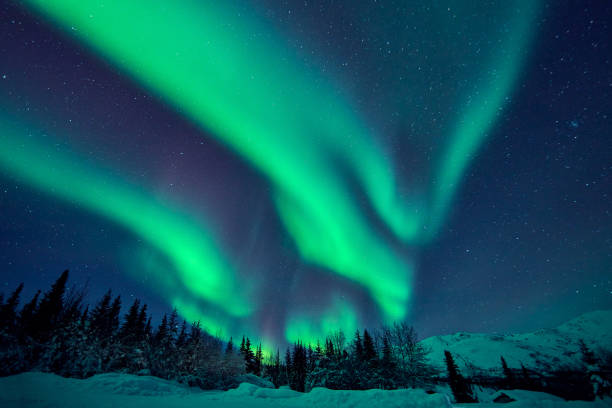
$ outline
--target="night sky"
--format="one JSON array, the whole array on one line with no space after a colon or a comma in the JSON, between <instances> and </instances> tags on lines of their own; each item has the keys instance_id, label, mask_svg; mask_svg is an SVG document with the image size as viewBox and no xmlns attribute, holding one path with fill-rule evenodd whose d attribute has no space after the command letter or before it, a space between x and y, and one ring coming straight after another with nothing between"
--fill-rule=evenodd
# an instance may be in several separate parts
<instances>
[{"instance_id":1,"label":"night sky","mask_svg":"<svg viewBox=\"0 0 612 408\"><path fill-rule=\"evenodd\" d=\"M88 0L2 2L0 10L0 280L5 294L24 281L24 298L51 284L63 269L70 269L72 284L86 288L91 303L111 287L127 306L135 296L147 303L157 318L174 306L187 321L201 320L206 330L224 337L250 335L269 347L301 338L309 342L339 328L351 333L357 328L402 320L412 322L422 336L463 331L508 332L550 327L588 311L612 308L612 126L611 5L607 2L475 1L232 1L115 2Z\"/></svg>"}]
</instances>

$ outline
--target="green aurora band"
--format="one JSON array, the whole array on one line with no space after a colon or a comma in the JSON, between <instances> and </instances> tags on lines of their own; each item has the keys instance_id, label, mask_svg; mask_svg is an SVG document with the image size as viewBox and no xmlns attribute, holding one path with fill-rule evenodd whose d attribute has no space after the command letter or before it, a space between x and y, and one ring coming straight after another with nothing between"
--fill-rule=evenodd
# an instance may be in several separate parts
<instances>
[{"instance_id":1,"label":"green aurora band","mask_svg":"<svg viewBox=\"0 0 612 408\"><path fill-rule=\"evenodd\" d=\"M440 228L447 214L452 199L460 184L460 180L472 158L487 136L512 92L524 62L526 50L533 36L539 1L518 1L519 7L510 12L508 27L504 37L500 39L486 65L487 70L479 76L478 80L457 115L456 123L450 133L450 139L439 161L433 188L426 239L431 239Z\"/></svg>"},{"instance_id":2,"label":"green aurora band","mask_svg":"<svg viewBox=\"0 0 612 408\"><path fill-rule=\"evenodd\" d=\"M401 197L388 153L335 82L310 65L261 19L230 2L200 2L193 0L162 1L26 0L29 5L99 52L102 57L112 62L243 157L268 177L275 187L274 199L281 219L304 260L326 268L367 288L380 307L385 321L398 320L407 317L411 296L413 269L411 261L379 232L355 200L341 170L347 169L358 181L380 220L404 244L421 245L432 239L443 223L467 165L494 124L498 113L513 88L524 61L524 51L533 32L538 1L518 1L521 10L511 16L507 32L480 75L466 103L460 104L454 126L447 130L445 147L435 162L429 194L425 197ZM288 317L287 339L295 339L301 330L311 337L325 333L327 318L351 307L334 304L318 318L309 314ZM172 258L175 254L161 242L153 242ZM125 225L136 222L113 215L115 220ZM218 275L204 264L199 273Z\"/></svg>"},{"instance_id":3,"label":"green aurora band","mask_svg":"<svg viewBox=\"0 0 612 408\"><path fill-rule=\"evenodd\" d=\"M268 176L276 186L279 211L304 258L361 284L368 288L381 307L387 319L402 319L405 315L409 299L412 274L412 267L377 235L357 207L330 156L334 154L344 160L360 179L379 214L399 235L409 237L416 233L418 222L413 214L403 212L394 193L393 173L383 153L355 115L349 105L331 85L325 86L326 79L303 67L280 40L270 41L263 35L253 38L253 33L268 33L268 28L244 17L223 2L176 1L172 3L137 0L126 2L105 2L84 0L27 1L51 17L158 94L241 154Z\"/></svg>"},{"instance_id":4,"label":"green aurora band","mask_svg":"<svg viewBox=\"0 0 612 408\"><path fill-rule=\"evenodd\" d=\"M170 271L166 270L157 274L158 278L165 279L166 289L174 288L174 292L164 294L172 304L183 303L192 298L203 299L220 310L217 316L200 313L197 320L202 320L210 332L222 331L228 335L226 322L219 320L218 315L229 321L247 316L253 311L246 295L236 282L234 271L216 244L199 222L180 209L174 207L155 196L142 191L109 174L106 170L95 167L77 155L61 153L44 143L38 142L29 129L0 114L0 168L28 185L66 202L104 217L129 230L166 256L174 268L179 282L173 282Z\"/></svg>"},{"instance_id":5,"label":"green aurora band","mask_svg":"<svg viewBox=\"0 0 612 408\"><path fill-rule=\"evenodd\" d=\"M349 335L360 329L359 320L353 306L345 300L338 296L333 299L331 304L322 315L318 314L311 315L303 313L297 313L289 317L286 327L286 337L289 342L295 343L299 340L304 344L314 347L330 334L340 331Z\"/></svg>"}]
</instances>

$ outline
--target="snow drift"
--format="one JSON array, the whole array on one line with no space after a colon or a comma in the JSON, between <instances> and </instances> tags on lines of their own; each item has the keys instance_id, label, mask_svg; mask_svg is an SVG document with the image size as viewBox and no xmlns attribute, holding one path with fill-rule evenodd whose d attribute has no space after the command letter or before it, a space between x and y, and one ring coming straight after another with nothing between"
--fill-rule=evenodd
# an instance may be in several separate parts
<instances>
[{"instance_id":1,"label":"snow drift","mask_svg":"<svg viewBox=\"0 0 612 408\"><path fill-rule=\"evenodd\" d=\"M262 388L252 384L243 383L236 389L228 391L204 391L184 386L174 382L152 377L142 377L126 374L107 374L97 375L85 380L65 378L52 374L36 372L29 372L0 379L0 408L115 408L120 407L141 408L222 407L235 408L284 407L342 407L365 408L387 407L392 408L427 408L450 407L447 396L440 394L428 394L424 391L411 389L390 391L377 390L359 391L334 391L320 388L306 394L300 393L286 389L277 389Z\"/></svg>"},{"instance_id":2,"label":"snow drift","mask_svg":"<svg viewBox=\"0 0 612 408\"><path fill-rule=\"evenodd\" d=\"M243 383L236 389L228 391L204 391L154 377L125 374L101 374L84 380L65 378L52 374L36 372L29 372L0 379L0 408L116 408L120 407L139 408L193 408L197 407L250 408L276 407L281 408L313 408L336 407L369 408L451 408L449 400L444 394L429 394L419 389L350 391L339 391L317 388L306 394L296 392L285 388L277 389L262 388L253 384ZM612 406L610 400L593 402L567 402L547 394L524 391L503 391L515 400L506 406L510 408L534 407L561 408L569 407L600 408ZM497 404L464 404L471 407L500 406Z\"/></svg>"}]
</instances>

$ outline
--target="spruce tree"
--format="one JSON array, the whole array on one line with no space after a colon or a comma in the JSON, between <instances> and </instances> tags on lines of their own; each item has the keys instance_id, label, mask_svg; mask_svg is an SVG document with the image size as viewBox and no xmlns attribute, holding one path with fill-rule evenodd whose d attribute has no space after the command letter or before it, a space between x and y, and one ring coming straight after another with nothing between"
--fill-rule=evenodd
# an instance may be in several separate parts
<instances>
[{"instance_id":1,"label":"spruce tree","mask_svg":"<svg viewBox=\"0 0 612 408\"><path fill-rule=\"evenodd\" d=\"M17 321L17 316L16 309L19 303L20 295L23 289L24 285L22 282L15 290L7 300L6 303L1 304L0 309L0 331L5 331L9 334L14 334L16 329Z\"/></svg>"},{"instance_id":2,"label":"spruce tree","mask_svg":"<svg viewBox=\"0 0 612 408\"><path fill-rule=\"evenodd\" d=\"M285 374L287 382L289 385L292 374L293 368L293 364L291 356L291 352L289 347L287 347L285 355Z\"/></svg>"},{"instance_id":3,"label":"spruce tree","mask_svg":"<svg viewBox=\"0 0 612 408\"><path fill-rule=\"evenodd\" d=\"M593 366L597 364L597 359L594 353L586 344L583 339L579 339L579 348L582 355L582 361L588 366Z\"/></svg>"},{"instance_id":4,"label":"spruce tree","mask_svg":"<svg viewBox=\"0 0 612 408\"><path fill-rule=\"evenodd\" d=\"M115 336L118 331L120 323L121 301L120 296L117 296L113 301L110 309L110 313L108 319L108 331L111 336Z\"/></svg>"},{"instance_id":5,"label":"spruce tree","mask_svg":"<svg viewBox=\"0 0 612 408\"><path fill-rule=\"evenodd\" d=\"M187 323L184 319L180 327L176 342L176 346L177 350L181 350L187 343Z\"/></svg>"},{"instance_id":6,"label":"spruce tree","mask_svg":"<svg viewBox=\"0 0 612 408\"><path fill-rule=\"evenodd\" d=\"M144 337L145 339L149 339L152 338L153 333L152 330L152 326L151 317L149 316L146 323L144 330Z\"/></svg>"},{"instance_id":7,"label":"spruce tree","mask_svg":"<svg viewBox=\"0 0 612 408\"><path fill-rule=\"evenodd\" d=\"M277 351L275 359L270 371L270 375L272 383L274 384L275 388L279 388L280 384L281 365L280 358L280 351L278 348Z\"/></svg>"},{"instance_id":8,"label":"spruce tree","mask_svg":"<svg viewBox=\"0 0 612 408\"><path fill-rule=\"evenodd\" d=\"M246 349L245 336L243 335L240 347L240 353L244 358L245 352L246 354Z\"/></svg>"},{"instance_id":9,"label":"spruce tree","mask_svg":"<svg viewBox=\"0 0 612 408\"><path fill-rule=\"evenodd\" d=\"M168 324L169 340L173 342L175 341L178 335L178 312L176 308L174 308L168 319Z\"/></svg>"},{"instance_id":10,"label":"spruce tree","mask_svg":"<svg viewBox=\"0 0 612 408\"><path fill-rule=\"evenodd\" d=\"M309 372L313 370L314 370L316 363L315 353L310 344L306 349L307 365L307 371Z\"/></svg>"},{"instance_id":11,"label":"spruce tree","mask_svg":"<svg viewBox=\"0 0 612 408\"><path fill-rule=\"evenodd\" d=\"M52 330L57 328L60 320L63 307L64 296L66 291L66 285L69 273L66 269L54 283L49 291L45 293L32 318L34 326L34 335L39 341L44 342L50 338Z\"/></svg>"},{"instance_id":12,"label":"spruce tree","mask_svg":"<svg viewBox=\"0 0 612 408\"><path fill-rule=\"evenodd\" d=\"M155 340L158 345L159 345L163 344L166 340L167 339L169 330L168 329L168 319L166 314L164 314L161 321L160 325L159 325L155 335Z\"/></svg>"},{"instance_id":13,"label":"spruce tree","mask_svg":"<svg viewBox=\"0 0 612 408\"><path fill-rule=\"evenodd\" d=\"M457 403L472 403L477 401L473 394L470 386L465 379L460 373L458 368L450 352L446 350L444 352L449 378L450 387Z\"/></svg>"},{"instance_id":14,"label":"spruce tree","mask_svg":"<svg viewBox=\"0 0 612 408\"><path fill-rule=\"evenodd\" d=\"M137 340L142 340L149 334L150 330L150 319L147 318L147 304L143 304L140 310L137 322L136 329Z\"/></svg>"},{"instance_id":15,"label":"spruce tree","mask_svg":"<svg viewBox=\"0 0 612 408\"><path fill-rule=\"evenodd\" d=\"M319 361L323 355L323 353L322 349L320 345L320 342L321 341L317 340L317 344L314 351L316 361Z\"/></svg>"},{"instance_id":16,"label":"spruce tree","mask_svg":"<svg viewBox=\"0 0 612 408\"><path fill-rule=\"evenodd\" d=\"M388 336L382 336L382 357L380 363L380 371L382 379L382 384L385 389L390 389L395 388L396 371L396 365L393 356L393 351Z\"/></svg>"},{"instance_id":17,"label":"spruce tree","mask_svg":"<svg viewBox=\"0 0 612 408\"><path fill-rule=\"evenodd\" d=\"M254 360L254 374L260 376L261 376L262 372L263 362L263 355L261 343L257 347Z\"/></svg>"},{"instance_id":18,"label":"spruce tree","mask_svg":"<svg viewBox=\"0 0 612 408\"><path fill-rule=\"evenodd\" d=\"M505 379L505 384L508 389L510 389L514 388L515 384L515 380L514 375L511 370L508 366L503 356L500 356L503 371Z\"/></svg>"},{"instance_id":19,"label":"spruce tree","mask_svg":"<svg viewBox=\"0 0 612 408\"><path fill-rule=\"evenodd\" d=\"M521 363L521 371L522 375L521 382L521 388L528 390L534 390L534 385L535 385L529 373L527 368L525 367L523 363Z\"/></svg>"},{"instance_id":20,"label":"spruce tree","mask_svg":"<svg viewBox=\"0 0 612 408\"><path fill-rule=\"evenodd\" d=\"M256 368L255 355L252 349L251 348L251 342L250 340L247 336L246 339L244 350L244 356L246 371L248 373L254 373L256 372Z\"/></svg>"},{"instance_id":21,"label":"spruce tree","mask_svg":"<svg viewBox=\"0 0 612 408\"><path fill-rule=\"evenodd\" d=\"M140 316L140 301L137 299L135 299L124 318L124 322L120 330L120 336L124 344L133 343L138 340L139 337L138 328Z\"/></svg>"},{"instance_id":22,"label":"spruce tree","mask_svg":"<svg viewBox=\"0 0 612 408\"><path fill-rule=\"evenodd\" d=\"M372 362L377 359L377 352L374 343L373 339L369 333L366 328L363 334L363 357L365 361Z\"/></svg>"},{"instance_id":23,"label":"spruce tree","mask_svg":"<svg viewBox=\"0 0 612 408\"><path fill-rule=\"evenodd\" d=\"M111 291L109 289L96 305L91 313L91 320L90 329L94 336L95 337L105 343L110 336L111 301L112 297Z\"/></svg>"},{"instance_id":24,"label":"spruce tree","mask_svg":"<svg viewBox=\"0 0 612 408\"><path fill-rule=\"evenodd\" d=\"M38 307L38 300L42 291L38 290L31 300L27 303L23 307L19 314L18 321L18 327L20 341L24 341L25 339L33 336L35 331L34 326L34 316Z\"/></svg>"},{"instance_id":25,"label":"spruce tree","mask_svg":"<svg viewBox=\"0 0 612 408\"><path fill-rule=\"evenodd\" d=\"M356 330L355 337L353 343L353 357L358 361L362 361L363 357L363 345L361 337L359 330Z\"/></svg>"},{"instance_id":26,"label":"spruce tree","mask_svg":"<svg viewBox=\"0 0 612 408\"><path fill-rule=\"evenodd\" d=\"M325 354L328 359L329 359L333 358L335 353L333 343L329 337L326 338L325 349Z\"/></svg>"},{"instance_id":27,"label":"spruce tree","mask_svg":"<svg viewBox=\"0 0 612 408\"><path fill-rule=\"evenodd\" d=\"M292 389L299 392L305 392L305 386L307 371L307 367L306 350L304 346L298 341L294 346L293 354L292 359L292 369L291 376L289 384Z\"/></svg>"},{"instance_id":28,"label":"spruce tree","mask_svg":"<svg viewBox=\"0 0 612 408\"><path fill-rule=\"evenodd\" d=\"M230 355L233 354L234 350L233 340L231 336L227 344L225 351L226 355Z\"/></svg>"}]
</instances>

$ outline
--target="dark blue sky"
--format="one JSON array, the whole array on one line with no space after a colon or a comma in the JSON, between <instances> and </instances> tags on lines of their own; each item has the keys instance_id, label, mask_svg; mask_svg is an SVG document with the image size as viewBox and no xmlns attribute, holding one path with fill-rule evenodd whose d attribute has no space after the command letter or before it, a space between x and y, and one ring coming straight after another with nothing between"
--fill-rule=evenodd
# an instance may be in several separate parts
<instances>
[{"instance_id":1,"label":"dark blue sky","mask_svg":"<svg viewBox=\"0 0 612 408\"><path fill-rule=\"evenodd\" d=\"M509 102L466 170L447 217L435 239L418 249L407 248L416 263L412 305L409 317L423 336L460 331L516 331L556 325L585 311L612 308L612 222L610 199L612 184L611 98L612 86L610 4L595 2L549 2L540 15L529 58L516 83ZM56 135L66 135L53 148L63 151L78 151L89 160L102 162L130 182L171 194L176 201L213 215L211 228L238 265L251 268L250 277L266 286L258 300L258 312L252 324L271 338L282 339L287 310L318 301L319 294L334 286L357 304L361 323L374 326L380 318L375 304L361 287L303 261L276 214L269 180L235 153L205 133L155 95L134 82L115 67L28 10L4 1L0 9L0 92L3 109L21 120L34 118L39 125ZM131 233L73 203L58 200L28 186L9 173L0 171L0 291L9 292L20 282L25 282L25 298L50 284L63 269L70 268L72 283L86 284L92 302L110 287L124 298L141 297L157 316L172 306L147 280L147 273L130 273L142 266L130 256L143 250L143 243ZM289 4L269 0L264 14L287 36L319 48L326 64L346 60L343 50L360 42L347 19L358 18L339 4L298 10L288 18ZM374 73L363 63L342 78L355 86L357 95L385 80L386 71ZM382 123L381 110L393 109L395 95L387 89L387 102L375 91L363 110ZM408 170L425 162L422 152L411 153ZM403 155L407 148L400 141L394 154ZM390 20L390 28L402 23Z\"/></svg>"}]
</instances>

